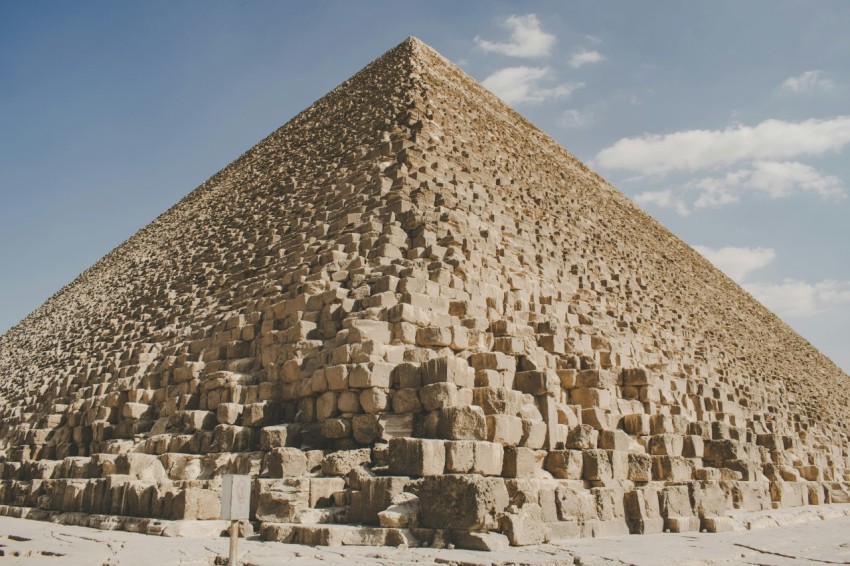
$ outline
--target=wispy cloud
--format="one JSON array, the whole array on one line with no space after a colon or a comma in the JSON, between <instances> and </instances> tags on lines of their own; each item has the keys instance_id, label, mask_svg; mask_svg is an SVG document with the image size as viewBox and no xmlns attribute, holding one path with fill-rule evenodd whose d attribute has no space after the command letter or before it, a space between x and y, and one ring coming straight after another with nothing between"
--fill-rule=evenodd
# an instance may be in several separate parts
<instances>
[{"instance_id":1,"label":"wispy cloud","mask_svg":"<svg viewBox=\"0 0 850 566\"><path fill-rule=\"evenodd\" d=\"M786 279L780 283L751 283L743 284L744 288L767 307L778 314L791 317L803 317L813 315L841 305L850 304L850 281L840 281L832 279L827 279L817 283L813 283L792 279Z\"/></svg>"},{"instance_id":2,"label":"wispy cloud","mask_svg":"<svg viewBox=\"0 0 850 566\"><path fill-rule=\"evenodd\" d=\"M691 211L686 202L677 194L671 189L666 189L655 191L647 191L640 193L635 197L635 201L644 208L648 205L654 205L663 208L669 208L675 210L678 215L685 216L691 215Z\"/></svg>"},{"instance_id":3,"label":"wispy cloud","mask_svg":"<svg viewBox=\"0 0 850 566\"><path fill-rule=\"evenodd\" d=\"M776 258L776 252L773 248L753 247L738 247L730 246L717 249L696 244L693 248L709 261L735 281L741 282L752 272L768 265Z\"/></svg>"},{"instance_id":4,"label":"wispy cloud","mask_svg":"<svg viewBox=\"0 0 850 566\"><path fill-rule=\"evenodd\" d=\"M768 308L781 316L794 317L804 317L820 313L828 309L850 304L850 281L827 279L814 283L788 278L778 283L756 282L745 282L749 275L773 262L778 257L774 249L759 247L725 247L717 249L706 246L695 245L694 249L734 280L739 283L758 300Z\"/></svg>"},{"instance_id":5,"label":"wispy cloud","mask_svg":"<svg viewBox=\"0 0 850 566\"><path fill-rule=\"evenodd\" d=\"M670 188L659 191L649 191L638 194L634 199L641 205L652 205L662 208L674 209L680 215L687 216L696 210L707 208L716 208L739 202L744 194L751 193L764 195L772 199L780 199L806 193L817 195L820 199L837 201L846 198L846 192L842 181L837 176L827 175L808 165L796 162L758 161L745 168L729 172L722 176L700 178L689 181L674 189Z\"/></svg>"},{"instance_id":6,"label":"wispy cloud","mask_svg":"<svg viewBox=\"0 0 850 566\"><path fill-rule=\"evenodd\" d=\"M567 97L576 89L582 87L583 83L564 83L551 86L544 86L544 80L552 78L552 71L547 67L532 67L521 66L502 69L492 74L482 81L483 86L510 104L527 103L539 103L549 99Z\"/></svg>"},{"instance_id":7,"label":"wispy cloud","mask_svg":"<svg viewBox=\"0 0 850 566\"><path fill-rule=\"evenodd\" d=\"M651 175L663 174L673 171L691 171L726 166L742 161L761 160L778 160L803 155L817 155L840 149L850 141L850 116L840 116L831 119L821 120L812 119L797 123L773 119L766 120L755 126L734 125L723 130L689 130L660 135L656 134L621 139L598 153L595 160L600 166L610 169L624 169Z\"/></svg>"},{"instance_id":8,"label":"wispy cloud","mask_svg":"<svg viewBox=\"0 0 850 566\"><path fill-rule=\"evenodd\" d=\"M515 57L536 58L548 56L557 40L555 36L542 30L540 22L536 14L510 15L502 25L511 30L510 42L494 42L475 36L475 43L483 50Z\"/></svg>"},{"instance_id":9,"label":"wispy cloud","mask_svg":"<svg viewBox=\"0 0 850 566\"><path fill-rule=\"evenodd\" d=\"M594 122L595 116L593 111L583 111L575 109L568 109L563 112L559 122L561 126L570 129L585 129L591 126Z\"/></svg>"},{"instance_id":10,"label":"wispy cloud","mask_svg":"<svg viewBox=\"0 0 850 566\"><path fill-rule=\"evenodd\" d=\"M586 65L598 63L607 60L605 56L595 50L582 50L573 54L568 61L569 66L576 69Z\"/></svg>"},{"instance_id":11,"label":"wispy cloud","mask_svg":"<svg viewBox=\"0 0 850 566\"><path fill-rule=\"evenodd\" d=\"M825 77L823 72L819 70L810 70L796 76L789 77L782 83L781 88L786 91L796 93L810 93L818 91L823 91L832 89L834 85L833 81Z\"/></svg>"}]
</instances>

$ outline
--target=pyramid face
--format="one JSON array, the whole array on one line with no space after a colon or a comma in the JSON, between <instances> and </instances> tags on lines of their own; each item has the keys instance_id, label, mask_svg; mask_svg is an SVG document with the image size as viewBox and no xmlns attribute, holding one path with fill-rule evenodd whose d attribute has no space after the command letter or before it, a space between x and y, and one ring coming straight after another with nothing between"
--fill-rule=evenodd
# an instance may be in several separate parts
<instances>
[{"instance_id":1,"label":"pyramid face","mask_svg":"<svg viewBox=\"0 0 850 566\"><path fill-rule=\"evenodd\" d=\"M46 302L0 340L0 511L38 517L72 511L138 528L145 519L217 519L222 474L250 474L256 491L251 513L267 539L332 544L334 536L380 544L453 542L471 548L534 543L557 537L720 528L725 512L846 501L850 479L849 378L828 359L595 173L430 48L412 38L382 56L233 162Z\"/></svg>"}]
</instances>

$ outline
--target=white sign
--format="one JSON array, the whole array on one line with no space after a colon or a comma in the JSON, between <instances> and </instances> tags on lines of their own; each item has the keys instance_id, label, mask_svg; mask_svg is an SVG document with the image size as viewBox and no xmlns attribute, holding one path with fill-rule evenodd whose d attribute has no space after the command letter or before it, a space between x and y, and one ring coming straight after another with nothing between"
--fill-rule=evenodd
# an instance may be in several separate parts
<instances>
[{"instance_id":1,"label":"white sign","mask_svg":"<svg viewBox=\"0 0 850 566\"><path fill-rule=\"evenodd\" d=\"M251 476L243 475L226 474L222 476L223 481L222 486L221 509L221 514L220 519L225 520L245 520L249 519L250 509L251 487Z\"/></svg>"}]
</instances>

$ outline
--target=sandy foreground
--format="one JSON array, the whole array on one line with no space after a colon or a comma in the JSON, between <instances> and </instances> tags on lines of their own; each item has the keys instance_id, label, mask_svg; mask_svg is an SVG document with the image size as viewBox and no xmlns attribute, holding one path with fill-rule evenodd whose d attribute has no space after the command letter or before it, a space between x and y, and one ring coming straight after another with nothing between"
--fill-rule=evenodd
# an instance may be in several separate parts
<instances>
[{"instance_id":1,"label":"sandy foreground","mask_svg":"<svg viewBox=\"0 0 850 566\"><path fill-rule=\"evenodd\" d=\"M368 564L393 565L407 564L486 565L567 565L596 566L680 564L697 565L750 564L754 565L825 564L850 564L850 505L841 505L820 513L792 509L768 512L749 532L662 534L564 541L537 547L513 548L506 552L490 553L451 549L351 547L314 547L240 539L239 560L240 565L311 564L337 565ZM0 564L129 566L176 565L211 565L225 563L228 546L227 538L172 538L115 531L106 531L0 516ZM782 525L769 528L758 528L770 524Z\"/></svg>"}]
</instances>

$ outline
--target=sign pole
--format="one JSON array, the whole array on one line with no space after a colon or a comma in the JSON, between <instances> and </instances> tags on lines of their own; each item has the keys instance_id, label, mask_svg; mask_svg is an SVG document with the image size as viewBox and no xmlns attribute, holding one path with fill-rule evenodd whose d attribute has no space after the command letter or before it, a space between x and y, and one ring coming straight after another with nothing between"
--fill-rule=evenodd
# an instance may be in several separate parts
<instances>
[{"instance_id":1,"label":"sign pole","mask_svg":"<svg viewBox=\"0 0 850 566\"><path fill-rule=\"evenodd\" d=\"M237 550L239 530L239 521L234 519L235 520L231 520L230 531L230 540L229 555L228 566L237 566Z\"/></svg>"},{"instance_id":2,"label":"sign pole","mask_svg":"<svg viewBox=\"0 0 850 566\"><path fill-rule=\"evenodd\" d=\"M250 514L251 484L251 478L246 475L226 474L222 476L221 509L220 519L225 520L230 520L230 542L228 566L237 566L237 548L239 532L239 520L249 520Z\"/></svg>"}]
</instances>

